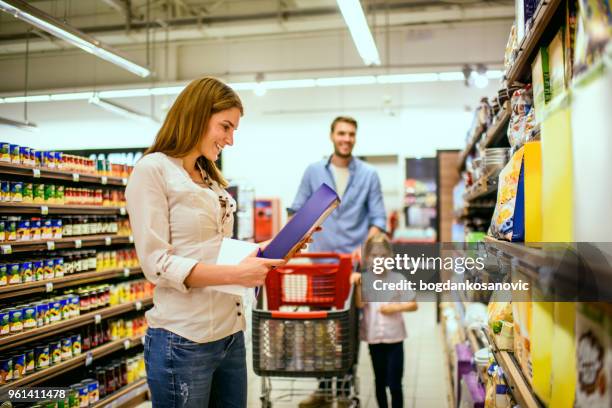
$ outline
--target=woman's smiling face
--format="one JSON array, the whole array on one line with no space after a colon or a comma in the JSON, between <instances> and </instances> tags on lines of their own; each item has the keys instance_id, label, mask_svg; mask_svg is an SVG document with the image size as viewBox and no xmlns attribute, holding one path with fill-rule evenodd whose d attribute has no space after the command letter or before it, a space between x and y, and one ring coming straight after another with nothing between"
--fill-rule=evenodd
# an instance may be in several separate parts
<instances>
[{"instance_id":1,"label":"woman's smiling face","mask_svg":"<svg viewBox=\"0 0 612 408\"><path fill-rule=\"evenodd\" d=\"M217 161L221 152L225 146L233 146L233 135L238 126L241 114L239 109L234 107L229 109L218 112L211 115L207 128L201 140L199 149L201 154L207 159L213 162Z\"/></svg>"}]
</instances>

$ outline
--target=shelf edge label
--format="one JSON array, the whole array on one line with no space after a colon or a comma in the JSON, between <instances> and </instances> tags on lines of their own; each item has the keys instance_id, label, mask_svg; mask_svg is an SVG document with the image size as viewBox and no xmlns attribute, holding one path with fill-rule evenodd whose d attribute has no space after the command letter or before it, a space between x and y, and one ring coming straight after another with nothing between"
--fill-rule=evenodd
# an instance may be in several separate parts
<instances>
[{"instance_id":1,"label":"shelf edge label","mask_svg":"<svg viewBox=\"0 0 612 408\"><path fill-rule=\"evenodd\" d=\"M105 237L105 244L106 246L110 246L112 243L112 238L110 237Z\"/></svg>"},{"instance_id":2,"label":"shelf edge label","mask_svg":"<svg viewBox=\"0 0 612 408\"><path fill-rule=\"evenodd\" d=\"M1 253L4 255L8 255L12 254L12 246L10 245L1 245Z\"/></svg>"},{"instance_id":3,"label":"shelf edge label","mask_svg":"<svg viewBox=\"0 0 612 408\"><path fill-rule=\"evenodd\" d=\"M52 292L53 290L53 282L47 282L45 286L45 289L47 293Z\"/></svg>"},{"instance_id":4,"label":"shelf edge label","mask_svg":"<svg viewBox=\"0 0 612 408\"><path fill-rule=\"evenodd\" d=\"M80 177L79 173L73 173L72 176L73 182L79 182L80 178Z\"/></svg>"},{"instance_id":5,"label":"shelf edge label","mask_svg":"<svg viewBox=\"0 0 612 408\"><path fill-rule=\"evenodd\" d=\"M41 174L40 169L36 168L32 169L33 171L33 177L36 178L40 178L41 176Z\"/></svg>"},{"instance_id":6,"label":"shelf edge label","mask_svg":"<svg viewBox=\"0 0 612 408\"><path fill-rule=\"evenodd\" d=\"M134 243L134 239L133 235L129 235L128 239L130 244L133 244Z\"/></svg>"},{"instance_id":7,"label":"shelf edge label","mask_svg":"<svg viewBox=\"0 0 612 408\"><path fill-rule=\"evenodd\" d=\"M108 181L108 180L107 176L101 176L101 184L103 185L107 185Z\"/></svg>"},{"instance_id":8,"label":"shelf edge label","mask_svg":"<svg viewBox=\"0 0 612 408\"><path fill-rule=\"evenodd\" d=\"M46 216L47 214L48 216L49 210L48 206L41 206L41 214Z\"/></svg>"},{"instance_id":9,"label":"shelf edge label","mask_svg":"<svg viewBox=\"0 0 612 408\"><path fill-rule=\"evenodd\" d=\"M100 324L102 319L101 315L100 314L96 314L94 317L94 320L95 324Z\"/></svg>"},{"instance_id":10,"label":"shelf edge label","mask_svg":"<svg viewBox=\"0 0 612 408\"><path fill-rule=\"evenodd\" d=\"M122 184L123 186L127 186L128 180L127 178L122 178Z\"/></svg>"},{"instance_id":11,"label":"shelf edge label","mask_svg":"<svg viewBox=\"0 0 612 408\"><path fill-rule=\"evenodd\" d=\"M55 242L53 241L48 241L46 242L47 246L47 250L51 251L55 250Z\"/></svg>"},{"instance_id":12,"label":"shelf edge label","mask_svg":"<svg viewBox=\"0 0 612 408\"><path fill-rule=\"evenodd\" d=\"M130 276L130 269L128 268L124 268L123 272L123 276L126 278Z\"/></svg>"},{"instance_id":13,"label":"shelf edge label","mask_svg":"<svg viewBox=\"0 0 612 408\"><path fill-rule=\"evenodd\" d=\"M124 207L120 207L119 209L120 215L124 215L123 216L127 214L126 208Z\"/></svg>"},{"instance_id":14,"label":"shelf edge label","mask_svg":"<svg viewBox=\"0 0 612 408\"><path fill-rule=\"evenodd\" d=\"M82 246L82 241L81 239L77 239L73 242L75 243L75 247L76 249L80 249Z\"/></svg>"},{"instance_id":15,"label":"shelf edge label","mask_svg":"<svg viewBox=\"0 0 612 408\"><path fill-rule=\"evenodd\" d=\"M127 350L131 347L131 341L129 339L125 339L123 345L124 343L124 349Z\"/></svg>"},{"instance_id":16,"label":"shelf edge label","mask_svg":"<svg viewBox=\"0 0 612 408\"><path fill-rule=\"evenodd\" d=\"M136 311L140 311L142 309L142 305L143 306L141 301L137 301L136 303L135 301L135 305Z\"/></svg>"}]
</instances>

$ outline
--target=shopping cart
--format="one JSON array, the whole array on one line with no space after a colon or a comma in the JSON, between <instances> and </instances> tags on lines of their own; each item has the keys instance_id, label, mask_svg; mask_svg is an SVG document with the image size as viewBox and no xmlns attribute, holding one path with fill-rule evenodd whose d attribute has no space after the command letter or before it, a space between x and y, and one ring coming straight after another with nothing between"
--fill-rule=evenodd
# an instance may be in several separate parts
<instances>
[{"instance_id":1,"label":"shopping cart","mask_svg":"<svg viewBox=\"0 0 612 408\"><path fill-rule=\"evenodd\" d=\"M265 289L267 305L264 305L264 296L260 296L252 315L253 368L256 374L262 377L261 397L262 407L267 408L272 407L272 377L274 377L275 391L281 394L275 399L291 398L312 393L317 387L316 381L309 387L300 389L304 381L296 382L296 378L320 379L327 384L317 391L331 401L342 400L354 407L359 406L358 383L356 368L359 344L357 325L358 321L354 297L354 287L348 282L353 268L351 255L327 253L299 254L297 258L311 258L318 262L310 264L288 264L270 271L266 279Z\"/></svg>"}]
</instances>

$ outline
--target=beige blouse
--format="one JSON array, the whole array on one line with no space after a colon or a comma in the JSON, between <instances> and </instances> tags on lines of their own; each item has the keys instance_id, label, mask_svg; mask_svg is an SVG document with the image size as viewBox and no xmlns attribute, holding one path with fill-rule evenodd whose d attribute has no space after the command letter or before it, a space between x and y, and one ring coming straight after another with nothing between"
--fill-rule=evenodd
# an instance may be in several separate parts
<instances>
[{"instance_id":1,"label":"beige blouse","mask_svg":"<svg viewBox=\"0 0 612 408\"><path fill-rule=\"evenodd\" d=\"M155 285L153 308L145 314L150 327L166 329L190 340L201 343L215 341L246 328L242 298L216 291L212 288L186 288L184 281L196 263L215 264L223 237L231 237L236 207L234 199L214 181L206 179L211 188L198 187L183 167L181 159L173 158L161 153L153 153L143 157L136 165L130 177L126 190L127 207L136 249L145 277Z\"/></svg>"}]
</instances>

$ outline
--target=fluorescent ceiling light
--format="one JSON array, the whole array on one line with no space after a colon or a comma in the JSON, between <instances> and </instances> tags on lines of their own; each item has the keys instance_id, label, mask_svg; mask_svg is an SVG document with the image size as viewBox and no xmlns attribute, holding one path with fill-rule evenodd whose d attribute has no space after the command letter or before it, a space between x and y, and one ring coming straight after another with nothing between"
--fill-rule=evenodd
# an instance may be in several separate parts
<instances>
[{"instance_id":1,"label":"fluorescent ceiling light","mask_svg":"<svg viewBox=\"0 0 612 408\"><path fill-rule=\"evenodd\" d=\"M4 125L9 126L20 128L20 129L33 131L38 129L37 125L31 122L27 121L18 121L6 118L0 117L0 125Z\"/></svg>"},{"instance_id":2,"label":"fluorescent ceiling light","mask_svg":"<svg viewBox=\"0 0 612 408\"><path fill-rule=\"evenodd\" d=\"M378 83L384 84L401 83L412 83L435 82L438 80L438 73L422 73L420 74L412 74L390 75L380 75L377 77Z\"/></svg>"},{"instance_id":3,"label":"fluorescent ceiling light","mask_svg":"<svg viewBox=\"0 0 612 408\"><path fill-rule=\"evenodd\" d=\"M266 90L343 86L352 86L382 84L423 83L428 83L440 81L465 81L464 73L457 71L436 73L435 72L423 73L398 74L382 75L371 75L340 77L310 78L305 79L252 82L245 82L227 83L234 91L253 91L262 92L262 88ZM159 87L123 89L119 90L103 90L96 92L80 92L36 95L4 97L0 99L0 104L32 102L88 100L95 95L99 99L115 99L135 97L146 97L152 95L178 95L186 86L161 86ZM504 74L500 71L488 71L484 78L494 79Z\"/></svg>"},{"instance_id":4,"label":"fluorescent ceiling light","mask_svg":"<svg viewBox=\"0 0 612 408\"><path fill-rule=\"evenodd\" d=\"M440 81L464 81L465 78L463 73L461 72L443 72L438 75Z\"/></svg>"},{"instance_id":5,"label":"fluorescent ceiling light","mask_svg":"<svg viewBox=\"0 0 612 408\"><path fill-rule=\"evenodd\" d=\"M375 84L377 81L377 77L369 75L371 76L360 76L344 77L340 77L322 78L316 79L316 85L321 87L336 86L361 85Z\"/></svg>"},{"instance_id":6,"label":"fluorescent ceiling light","mask_svg":"<svg viewBox=\"0 0 612 408\"><path fill-rule=\"evenodd\" d=\"M351 34L354 43L361 57L366 65L380 65L380 58L371 32L369 28L362 8L359 0L337 0L338 5Z\"/></svg>"},{"instance_id":7,"label":"fluorescent ceiling light","mask_svg":"<svg viewBox=\"0 0 612 408\"><path fill-rule=\"evenodd\" d=\"M89 103L90 103L123 117L135 120L157 124L158 122L148 115L146 115L123 106L103 99L96 95L94 95L89 99Z\"/></svg>"},{"instance_id":8,"label":"fluorescent ceiling light","mask_svg":"<svg viewBox=\"0 0 612 408\"><path fill-rule=\"evenodd\" d=\"M0 0L0 10L7 12L17 18L26 22L94 55L142 77L147 77L151 74L150 70L129 60L117 51L99 41L85 33L69 25L62 22L21 0Z\"/></svg>"}]
</instances>

